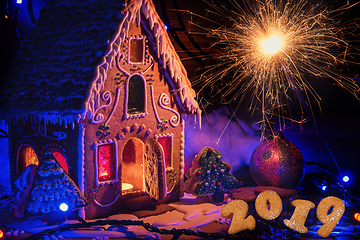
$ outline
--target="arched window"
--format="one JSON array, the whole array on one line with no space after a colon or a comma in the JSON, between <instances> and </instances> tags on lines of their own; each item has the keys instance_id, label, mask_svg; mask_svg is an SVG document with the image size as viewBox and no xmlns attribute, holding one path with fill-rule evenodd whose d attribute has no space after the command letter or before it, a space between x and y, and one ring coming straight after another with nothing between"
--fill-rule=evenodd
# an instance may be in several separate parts
<instances>
[{"instance_id":1,"label":"arched window","mask_svg":"<svg viewBox=\"0 0 360 240\"><path fill-rule=\"evenodd\" d=\"M64 170L67 173L65 174L69 174L69 170L68 163L67 159L65 155L61 150L55 149L50 149L50 150L57 161Z\"/></svg>"},{"instance_id":2,"label":"arched window","mask_svg":"<svg viewBox=\"0 0 360 240\"><path fill-rule=\"evenodd\" d=\"M157 140L160 144L162 147L164 152L164 156L165 166L166 168L173 167L172 164L172 149L173 139L173 135L168 135L170 136L163 136L158 138Z\"/></svg>"},{"instance_id":3,"label":"arched window","mask_svg":"<svg viewBox=\"0 0 360 240\"><path fill-rule=\"evenodd\" d=\"M31 164L36 165L40 164L37 156L34 150L30 145L24 144L22 145L21 145L18 151L17 162L17 168L16 172L19 173L23 172L26 167Z\"/></svg>"},{"instance_id":4,"label":"arched window","mask_svg":"<svg viewBox=\"0 0 360 240\"><path fill-rule=\"evenodd\" d=\"M96 154L95 157L95 162L96 172L95 170L96 178L96 185L102 185L106 183L112 183L118 181L118 165L117 148L117 144L116 139L112 139L114 140L110 140L103 142L95 143Z\"/></svg>"},{"instance_id":5,"label":"arched window","mask_svg":"<svg viewBox=\"0 0 360 240\"><path fill-rule=\"evenodd\" d=\"M136 75L131 76L127 83L127 94L126 113L127 115L144 116L145 116L147 110L146 107L146 85L144 80L141 76L136 74Z\"/></svg>"}]
</instances>

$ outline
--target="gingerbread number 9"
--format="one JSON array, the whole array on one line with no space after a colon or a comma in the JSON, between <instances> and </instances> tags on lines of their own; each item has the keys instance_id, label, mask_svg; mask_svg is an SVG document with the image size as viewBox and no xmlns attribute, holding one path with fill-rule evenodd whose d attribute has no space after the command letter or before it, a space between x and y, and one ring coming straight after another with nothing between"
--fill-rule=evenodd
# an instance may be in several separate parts
<instances>
[{"instance_id":1,"label":"gingerbread number 9","mask_svg":"<svg viewBox=\"0 0 360 240\"><path fill-rule=\"evenodd\" d=\"M324 224L317 232L318 235L325 238L329 237L330 234L337 224L345 211L345 206L342 200L336 197L331 196L326 198L322 199L317 207L316 213L319 220ZM332 212L329 215L327 214L329 210L332 206L333 208Z\"/></svg>"},{"instance_id":2,"label":"gingerbread number 9","mask_svg":"<svg viewBox=\"0 0 360 240\"><path fill-rule=\"evenodd\" d=\"M230 216L231 212L233 215L231 223L231 224L228 230L229 235L230 234L234 234L238 232L242 231L246 229L253 230L255 229L256 223L254 218L252 215L248 216L245 220L248 210L248 204L242 200L236 200L228 203L223 209L221 213L223 218Z\"/></svg>"}]
</instances>

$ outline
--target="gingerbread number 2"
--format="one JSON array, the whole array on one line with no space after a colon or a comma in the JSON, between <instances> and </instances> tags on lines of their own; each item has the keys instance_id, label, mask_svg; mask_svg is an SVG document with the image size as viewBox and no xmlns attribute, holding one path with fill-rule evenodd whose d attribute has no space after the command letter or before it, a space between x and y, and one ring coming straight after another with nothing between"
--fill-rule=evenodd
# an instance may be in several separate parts
<instances>
[{"instance_id":1,"label":"gingerbread number 2","mask_svg":"<svg viewBox=\"0 0 360 240\"><path fill-rule=\"evenodd\" d=\"M229 202L223 209L221 213L223 218L230 216L231 213L233 213L232 221L228 231L229 234L234 234L238 232L242 231L246 229L253 230L255 229L256 223L254 218L252 215L248 216L245 220L248 210L248 205L245 201L241 200L235 200L230 202Z\"/></svg>"},{"instance_id":2,"label":"gingerbread number 2","mask_svg":"<svg viewBox=\"0 0 360 240\"><path fill-rule=\"evenodd\" d=\"M317 214L317 218L324 224L317 232L318 235L325 238L329 237L330 234L337 224L345 211L345 206L342 200L336 197L331 196L321 200L317 207L316 214ZM332 212L329 215L327 214L329 210L332 206L333 208Z\"/></svg>"}]
</instances>

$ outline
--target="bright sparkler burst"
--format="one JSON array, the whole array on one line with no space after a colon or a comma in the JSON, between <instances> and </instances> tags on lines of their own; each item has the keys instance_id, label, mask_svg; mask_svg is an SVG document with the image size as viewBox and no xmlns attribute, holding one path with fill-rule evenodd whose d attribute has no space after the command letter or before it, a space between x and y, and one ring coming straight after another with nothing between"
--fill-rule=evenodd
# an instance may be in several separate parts
<instances>
[{"instance_id":1,"label":"bright sparkler burst","mask_svg":"<svg viewBox=\"0 0 360 240\"><path fill-rule=\"evenodd\" d=\"M212 47L221 47L221 53L216 56L217 64L208 68L197 83L202 85L202 90L206 87L221 82L221 87L212 93L215 98L221 99L222 103L233 101L241 102L246 94L250 91L253 103L260 102L263 118L260 124L263 135L268 124L271 129L270 119L276 110L280 112L284 111L282 99L289 99L289 94L295 90L297 94L301 93L306 100L306 104L310 106L310 98L314 98L320 105L320 98L304 77L308 75L330 78L357 97L359 88L354 81L334 71L334 65L348 63L348 52L351 47L343 38L344 32L338 27L340 22L335 22L330 16L348 9L353 6L347 5L340 9L331 11L326 9L320 4L312 5L306 0L242 0L242 6L236 2L232 1L235 10L229 10L224 7L211 6L215 9L214 13L220 18L227 16L226 22L231 22L232 26L228 27L224 25L216 29L207 30L210 36L215 38L216 42Z\"/></svg>"},{"instance_id":2,"label":"bright sparkler burst","mask_svg":"<svg viewBox=\"0 0 360 240\"><path fill-rule=\"evenodd\" d=\"M268 37L264 39L260 40L260 46L262 50L265 54L275 54L280 51L283 45L283 42L282 37L276 34L273 34Z\"/></svg>"}]
</instances>

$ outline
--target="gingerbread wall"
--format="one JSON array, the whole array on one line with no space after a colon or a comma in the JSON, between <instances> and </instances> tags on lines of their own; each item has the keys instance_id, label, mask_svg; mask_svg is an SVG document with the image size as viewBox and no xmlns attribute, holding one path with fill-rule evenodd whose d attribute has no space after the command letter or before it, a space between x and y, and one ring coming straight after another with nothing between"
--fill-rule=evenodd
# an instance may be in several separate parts
<instances>
[{"instance_id":1,"label":"gingerbread wall","mask_svg":"<svg viewBox=\"0 0 360 240\"><path fill-rule=\"evenodd\" d=\"M144 181L143 184L132 184L134 188L126 191L122 190L122 179L129 179L137 177L141 171L148 171L137 164L129 165L128 159L138 162L144 161L145 145L150 138L162 143L165 148L164 155L164 166L167 170L166 174L165 199L155 199L162 201L172 201L177 199L180 195L181 172L183 167L183 150L184 146L183 127L181 116L182 111L178 108L176 97L163 66L159 61L154 50L157 47L149 33L145 29L132 22L128 36L125 41L121 43L120 52L116 57L116 61L108 71L103 90L100 94L100 103L92 119L86 118L84 125L84 183L85 195L90 204L85 210L85 218L91 218L103 216L118 212L124 200L131 197L137 197L144 194L147 183L139 177L137 181ZM104 145L110 152L115 151L116 159L107 158L103 161L112 161L112 164L116 163L116 167L110 170L112 177L100 179L102 172L98 171L100 158L105 159L99 153ZM135 96L140 96L139 102L128 103L133 100ZM138 109L132 112L128 109L133 106ZM130 151L134 151L130 157L128 157ZM152 182L151 187L156 187Z\"/></svg>"},{"instance_id":2,"label":"gingerbread wall","mask_svg":"<svg viewBox=\"0 0 360 240\"><path fill-rule=\"evenodd\" d=\"M9 122L9 147L11 179L11 184L19 176L28 164L38 164L42 157L45 151L50 150L55 154L60 154L58 161L70 177L76 182L78 181L78 166L77 166L79 155L77 146L80 130L77 124L74 124L74 129L72 126L52 122L47 119L40 121L35 121L30 115L27 120L21 121L15 121Z\"/></svg>"}]
</instances>

